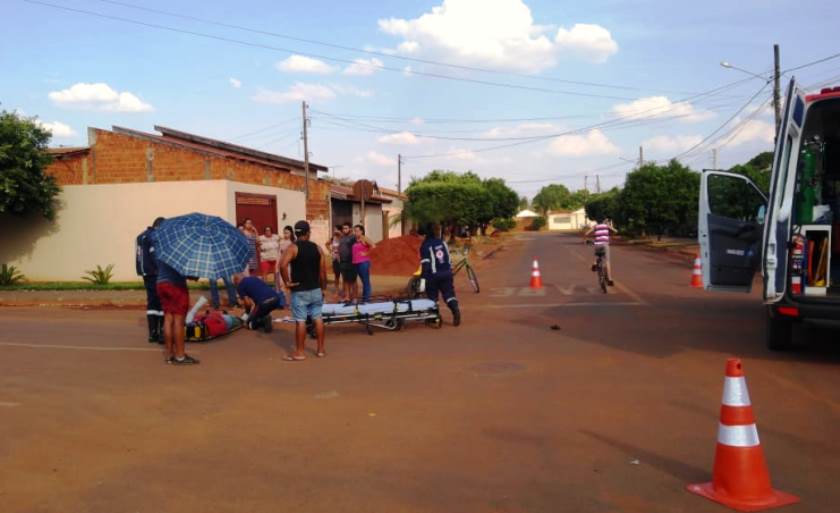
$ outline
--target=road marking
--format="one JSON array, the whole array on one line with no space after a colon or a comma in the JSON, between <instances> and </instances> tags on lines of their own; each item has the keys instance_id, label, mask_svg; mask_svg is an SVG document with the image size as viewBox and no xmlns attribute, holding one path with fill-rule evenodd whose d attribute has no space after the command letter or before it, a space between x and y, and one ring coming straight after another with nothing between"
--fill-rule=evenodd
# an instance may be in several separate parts
<instances>
[{"instance_id":1,"label":"road marking","mask_svg":"<svg viewBox=\"0 0 840 513\"><path fill-rule=\"evenodd\" d=\"M603 307L626 306L646 306L645 304L637 302L579 302L575 303L531 303L509 304L490 304L476 305L477 307L494 308L543 308L566 307L589 307L594 306Z\"/></svg>"},{"instance_id":2,"label":"road marking","mask_svg":"<svg viewBox=\"0 0 840 513\"><path fill-rule=\"evenodd\" d=\"M119 351L142 352L156 352L160 353L162 349L148 348L122 347L83 346L49 344L37 344L15 343L0 342L0 346L13 347L38 348L41 349L60 349L77 350L100 351Z\"/></svg>"},{"instance_id":3,"label":"road marking","mask_svg":"<svg viewBox=\"0 0 840 513\"><path fill-rule=\"evenodd\" d=\"M568 287L564 288L558 285L556 286L560 293L564 295L565 296L569 296L573 294L575 287L574 283Z\"/></svg>"},{"instance_id":4,"label":"road marking","mask_svg":"<svg viewBox=\"0 0 840 513\"><path fill-rule=\"evenodd\" d=\"M632 298L637 302L644 305L648 304L644 299L621 282L614 281L614 286L625 294Z\"/></svg>"},{"instance_id":5,"label":"road marking","mask_svg":"<svg viewBox=\"0 0 840 513\"><path fill-rule=\"evenodd\" d=\"M527 287L521 287L518 293L518 297L544 297L546 294L546 289L542 288L534 289Z\"/></svg>"},{"instance_id":6,"label":"road marking","mask_svg":"<svg viewBox=\"0 0 840 513\"><path fill-rule=\"evenodd\" d=\"M0 407L16 407L20 405L20 403L14 402L0 401Z\"/></svg>"}]
</instances>

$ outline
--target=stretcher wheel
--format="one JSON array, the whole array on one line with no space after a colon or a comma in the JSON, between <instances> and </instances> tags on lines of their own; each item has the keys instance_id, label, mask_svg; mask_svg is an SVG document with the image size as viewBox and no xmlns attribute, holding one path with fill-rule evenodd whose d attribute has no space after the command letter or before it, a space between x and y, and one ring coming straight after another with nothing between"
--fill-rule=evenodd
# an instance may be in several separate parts
<instances>
[{"instance_id":1,"label":"stretcher wheel","mask_svg":"<svg viewBox=\"0 0 840 513\"><path fill-rule=\"evenodd\" d=\"M366 327L367 334L371 336L375 333L373 333L373 328L371 325L367 324Z\"/></svg>"},{"instance_id":2,"label":"stretcher wheel","mask_svg":"<svg viewBox=\"0 0 840 513\"><path fill-rule=\"evenodd\" d=\"M426 325L435 329L440 329L442 326L442 317L438 317L434 319L430 319L426 321Z\"/></svg>"}]
</instances>

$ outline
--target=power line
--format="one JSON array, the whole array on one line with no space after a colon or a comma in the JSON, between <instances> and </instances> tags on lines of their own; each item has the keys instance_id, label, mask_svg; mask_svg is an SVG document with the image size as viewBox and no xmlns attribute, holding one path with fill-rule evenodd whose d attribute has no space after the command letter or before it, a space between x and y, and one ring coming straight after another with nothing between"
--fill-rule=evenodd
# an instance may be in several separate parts
<instances>
[{"instance_id":1,"label":"power line","mask_svg":"<svg viewBox=\"0 0 840 513\"><path fill-rule=\"evenodd\" d=\"M643 88L639 87L586 81L581 81L532 75L524 73L464 65L435 60L418 58L332 43L308 38L303 38L286 34L212 20L191 15L187 15L114 0L97 0L100 2L182 19L274 37L309 44L387 58L397 59L402 61L433 65L468 71L515 76L527 79L594 87L641 91L656 91L677 94L694 94L682 91Z\"/></svg>"},{"instance_id":2,"label":"power line","mask_svg":"<svg viewBox=\"0 0 840 513\"><path fill-rule=\"evenodd\" d=\"M294 54L345 64L358 64L354 60L338 58L314 53L307 53L285 48L233 38L178 28L119 16L109 15L93 11L62 6L39 0L21 0L27 3L35 4L61 10L153 28L162 30L251 47L265 49L290 54ZM635 98L623 96L608 95L551 89L478 79L459 77L437 73L420 71L411 71L412 75L497 87L535 92L614 100L634 100ZM382 65L375 65L371 64L370 67L381 70L402 73L403 69Z\"/></svg>"}]
</instances>

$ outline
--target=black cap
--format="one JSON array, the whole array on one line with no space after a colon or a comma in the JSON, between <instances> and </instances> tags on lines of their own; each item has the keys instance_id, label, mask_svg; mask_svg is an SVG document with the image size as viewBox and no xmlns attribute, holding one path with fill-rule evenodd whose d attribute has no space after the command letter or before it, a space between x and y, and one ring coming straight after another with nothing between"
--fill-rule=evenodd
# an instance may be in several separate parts
<instances>
[{"instance_id":1,"label":"black cap","mask_svg":"<svg viewBox=\"0 0 840 513\"><path fill-rule=\"evenodd\" d=\"M295 223L294 228L295 235L299 236L307 234L310 232L310 226L308 222L304 220L302 220Z\"/></svg>"}]
</instances>

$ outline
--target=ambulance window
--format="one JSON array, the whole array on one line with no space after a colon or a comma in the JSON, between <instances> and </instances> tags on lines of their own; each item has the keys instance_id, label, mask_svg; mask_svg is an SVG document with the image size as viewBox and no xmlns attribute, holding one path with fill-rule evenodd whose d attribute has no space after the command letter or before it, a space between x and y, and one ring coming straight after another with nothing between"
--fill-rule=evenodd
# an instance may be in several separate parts
<instances>
[{"instance_id":1,"label":"ambulance window","mask_svg":"<svg viewBox=\"0 0 840 513\"><path fill-rule=\"evenodd\" d=\"M711 175L708 179L708 198L710 212L714 215L746 222L754 221L763 224L764 216L765 198L759 191L744 178L722 175Z\"/></svg>"},{"instance_id":2,"label":"ambulance window","mask_svg":"<svg viewBox=\"0 0 840 513\"><path fill-rule=\"evenodd\" d=\"M791 154L791 149L793 145L793 139L789 134L786 139L786 142L783 147L783 153L781 163L780 176L780 180L777 181L777 189L775 201L778 207L780 207L783 200L787 182L790 162Z\"/></svg>"}]
</instances>

